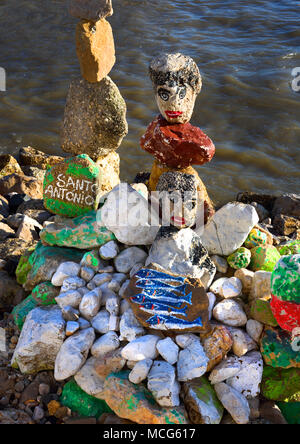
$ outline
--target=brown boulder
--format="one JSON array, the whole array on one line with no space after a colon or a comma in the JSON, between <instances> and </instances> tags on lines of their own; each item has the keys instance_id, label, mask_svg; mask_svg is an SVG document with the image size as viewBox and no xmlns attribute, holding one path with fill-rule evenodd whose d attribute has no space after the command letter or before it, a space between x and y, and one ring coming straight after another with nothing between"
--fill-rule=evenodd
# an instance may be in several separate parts
<instances>
[{"instance_id":1,"label":"brown boulder","mask_svg":"<svg viewBox=\"0 0 300 444\"><path fill-rule=\"evenodd\" d=\"M44 170L49 166L53 166L58 163L64 160L64 158L59 156L54 156L46 154L29 146L28 147L24 147L20 149L19 154L19 161L21 166L37 167Z\"/></svg>"},{"instance_id":2,"label":"brown boulder","mask_svg":"<svg viewBox=\"0 0 300 444\"><path fill-rule=\"evenodd\" d=\"M36 179L37 178L17 174L15 173L4 177L0 179L0 194L5 195L14 192L20 194L25 194L35 199L43 197L43 182Z\"/></svg>"},{"instance_id":3,"label":"brown boulder","mask_svg":"<svg viewBox=\"0 0 300 444\"><path fill-rule=\"evenodd\" d=\"M21 174L22 176L23 173L20 166L14 157L8 154L3 154L1 155L0 156L0 177L3 177L14 173Z\"/></svg>"},{"instance_id":4,"label":"brown boulder","mask_svg":"<svg viewBox=\"0 0 300 444\"><path fill-rule=\"evenodd\" d=\"M16 305L21 302L25 295L23 288L17 283L15 279L10 276L6 271L0 271L0 308L8 307L12 305Z\"/></svg>"},{"instance_id":5,"label":"brown boulder","mask_svg":"<svg viewBox=\"0 0 300 444\"><path fill-rule=\"evenodd\" d=\"M273 209L272 214L274 216L280 214L297 218L300 218L300 195L292 194L284 194L276 199Z\"/></svg>"},{"instance_id":6,"label":"brown boulder","mask_svg":"<svg viewBox=\"0 0 300 444\"><path fill-rule=\"evenodd\" d=\"M105 379L111 372L117 373L122 370L126 363L126 361L121 355L121 350L118 350L111 352L102 357L97 359L95 365L95 369L97 373L101 378Z\"/></svg>"},{"instance_id":7,"label":"brown boulder","mask_svg":"<svg viewBox=\"0 0 300 444\"><path fill-rule=\"evenodd\" d=\"M77 54L80 64L82 77L89 82L99 82L108 75L115 63L115 51L114 40L111 26L104 18L94 23L90 21L81 21L77 24L76 31L76 46Z\"/></svg>"},{"instance_id":8,"label":"brown boulder","mask_svg":"<svg viewBox=\"0 0 300 444\"><path fill-rule=\"evenodd\" d=\"M6 224L2 222L0 222L0 241L2 241L8 238L16 237L15 236L15 231Z\"/></svg>"},{"instance_id":9,"label":"brown boulder","mask_svg":"<svg viewBox=\"0 0 300 444\"><path fill-rule=\"evenodd\" d=\"M288 236L292 235L294 232L300 230L300 217L296 218L297 217L286 216L282 214L274 216L273 225L274 229L279 235Z\"/></svg>"},{"instance_id":10,"label":"brown boulder","mask_svg":"<svg viewBox=\"0 0 300 444\"><path fill-rule=\"evenodd\" d=\"M3 242L0 243L0 257L1 259L10 260L14 260L12 261L18 262L21 256L26 252L28 248L34 247L37 243L36 241L32 242L29 243L22 239L18 239L10 238L12 239L7 239Z\"/></svg>"}]
</instances>

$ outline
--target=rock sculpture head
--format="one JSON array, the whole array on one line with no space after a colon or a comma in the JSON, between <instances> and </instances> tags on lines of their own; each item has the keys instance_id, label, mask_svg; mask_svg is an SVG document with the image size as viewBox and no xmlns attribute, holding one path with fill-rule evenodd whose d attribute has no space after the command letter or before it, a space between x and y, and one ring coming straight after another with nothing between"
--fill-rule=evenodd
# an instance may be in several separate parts
<instances>
[{"instance_id":1,"label":"rock sculpture head","mask_svg":"<svg viewBox=\"0 0 300 444\"><path fill-rule=\"evenodd\" d=\"M154 58L150 64L150 76L153 83L157 104L162 115L168 122L173 124L180 123L186 123L190 121L193 111L196 98L200 92L202 87L202 79L198 68L193 59L179 53L174 54L162 54Z\"/></svg>"},{"instance_id":2,"label":"rock sculpture head","mask_svg":"<svg viewBox=\"0 0 300 444\"><path fill-rule=\"evenodd\" d=\"M171 224L172 225L179 229L191 227L195 224L197 215L198 204L197 181L193 175L177 172L170 171L161 175L157 185L156 191L159 191L162 214L163 225Z\"/></svg>"}]
</instances>

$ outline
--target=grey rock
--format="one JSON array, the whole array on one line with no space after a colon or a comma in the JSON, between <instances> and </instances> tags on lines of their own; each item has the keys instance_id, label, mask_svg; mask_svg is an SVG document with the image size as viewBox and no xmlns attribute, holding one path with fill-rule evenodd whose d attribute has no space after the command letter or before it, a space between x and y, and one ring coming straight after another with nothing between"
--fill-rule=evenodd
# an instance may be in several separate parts
<instances>
[{"instance_id":1,"label":"grey rock","mask_svg":"<svg viewBox=\"0 0 300 444\"><path fill-rule=\"evenodd\" d=\"M250 408L247 399L237 391L225 383L221 382L214 385L215 390L218 397L224 407L230 414L236 423L241 424L246 424L249 422L250 412Z\"/></svg>"},{"instance_id":2,"label":"grey rock","mask_svg":"<svg viewBox=\"0 0 300 444\"><path fill-rule=\"evenodd\" d=\"M31 374L47 369L52 370L54 367L55 360L65 338L65 323L60 308L56 306L51 306L47 307L38 307L31 311L27 316L16 348L12 358L12 366L18 366L21 372Z\"/></svg>"},{"instance_id":3,"label":"grey rock","mask_svg":"<svg viewBox=\"0 0 300 444\"><path fill-rule=\"evenodd\" d=\"M122 351L122 357L127 360L138 361L146 359L154 359L159 355L156 348L157 342L161 339L157 336L153 335L145 335L134 340L125 346Z\"/></svg>"},{"instance_id":4,"label":"grey rock","mask_svg":"<svg viewBox=\"0 0 300 444\"><path fill-rule=\"evenodd\" d=\"M152 393L156 401L160 406L165 407L170 407L179 406L180 402L179 398L180 386L176 379L175 368L167 362L161 361L155 361L152 366L150 371L148 375L148 381L147 386L148 390Z\"/></svg>"},{"instance_id":5,"label":"grey rock","mask_svg":"<svg viewBox=\"0 0 300 444\"><path fill-rule=\"evenodd\" d=\"M120 341L126 341L130 342L141 336L145 333L145 330L138 321L134 315L134 314L131 308L130 308L121 316L120 325Z\"/></svg>"},{"instance_id":6,"label":"grey rock","mask_svg":"<svg viewBox=\"0 0 300 444\"><path fill-rule=\"evenodd\" d=\"M198 341L192 341L184 350L180 351L177 366L178 381L186 381L191 380L195 378L200 377L206 372L209 360L201 344L199 338Z\"/></svg>"},{"instance_id":7,"label":"grey rock","mask_svg":"<svg viewBox=\"0 0 300 444\"><path fill-rule=\"evenodd\" d=\"M70 290L59 294L55 299L60 308L63 308L68 306L74 308L78 308L80 304L82 299L82 295L76 290Z\"/></svg>"},{"instance_id":8,"label":"grey rock","mask_svg":"<svg viewBox=\"0 0 300 444\"><path fill-rule=\"evenodd\" d=\"M237 202L232 202L227 204L217 211L204 228L203 233L199 233L203 244L207 249L210 254L215 254L223 256L228 256L242 246L252 228L258 223L259 219L257 212L253 206L244 204Z\"/></svg>"},{"instance_id":9,"label":"grey rock","mask_svg":"<svg viewBox=\"0 0 300 444\"><path fill-rule=\"evenodd\" d=\"M97 373L95 369L96 358L90 357L81 368L75 375L74 378L76 382L83 391L94 397L98 399L104 399L104 384L105 378L100 377Z\"/></svg>"},{"instance_id":10,"label":"grey rock","mask_svg":"<svg viewBox=\"0 0 300 444\"><path fill-rule=\"evenodd\" d=\"M129 273L132 268L136 263L145 262L145 261L147 257L147 253L141 249L137 247L131 247L124 250L116 257L114 261L115 267L119 273Z\"/></svg>"},{"instance_id":11,"label":"grey rock","mask_svg":"<svg viewBox=\"0 0 300 444\"><path fill-rule=\"evenodd\" d=\"M169 337L162 340L157 343L157 349L159 353L165 361L172 365L176 363L178 359L179 352L179 348L170 337L169 339Z\"/></svg>"},{"instance_id":12,"label":"grey rock","mask_svg":"<svg viewBox=\"0 0 300 444\"><path fill-rule=\"evenodd\" d=\"M91 350L92 355L96 357L100 357L105 355L108 353L118 349L120 344L118 336L115 332L111 331L109 331L109 332L102 336L94 342L94 343Z\"/></svg>"},{"instance_id":13,"label":"grey rock","mask_svg":"<svg viewBox=\"0 0 300 444\"><path fill-rule=\"evenodd\" d=\"M147 377L152 366L153 362L151 359L144 359L144 360L136 362L133 367L131 373L130 371L129 378L130 382L135 383L133 384L138 384L145 380ZM127 367L129 362L129 369L131 365L131 362L132 361L127 361Z\"/></svg>"},{"instance_id":14,"label":"grey rock","mask_svg":"<svg viewBox=\"0 0 300 444\"><path fill-rule=\"evenodd\" d=\"M71 82L66 103L62 134L62 147L63 151L77 155L84 153L88 154L93 160L97 160L100 156L105 156L119 147L124 137L128 131L128 126L126 120L126 104L114 82L107 76L102 81L95 83L90 83L83 79L76 79Z\"/></svg>"},{"instance_id":15,"label":"grey rock","mask_svg":"<svg viewBox=\"0 0 300 444\"><path fill-rule=\"evenodd\" d=\"M143 196L126 183L122 183L118 185L108 194L107 199L101 210L102 220L105 226L114 233L119 242L128 245L149 245L153 243L159 228L159 219L153 214L151 218L149 213L148 202ZM151 225L149 222L151 220Z\"/></svg>"},{"instance_id":16,"label":"grey rock","mask_svg":"<svg viewBox=\"0 0 300 444\"><path fill-rule=\"evenodd\" d=\"M222 382L231 377L236 375L241 369L241 364L237 357L233 356L231 356L221 361L211 372L209 376L209 381L210 379L211 384L214 384Z\"/></svg>"},{"instance_id":17,"label":"grey rock","mask_svg":"<svg viewBox=\"0 0 300 444\"><path fill-rule=\"evenodd\" d=\"M55 361L54 377L57 381L61 381L66 379L76 374L86 361L89 351L95 339L95 333L93 328L88 328L90 329L81 330L70 337L64 342L60 349Z\"/></svg>"},{"instance_id":18,"label":"grey rock","mask_svg":"<svg viewBox=\"0 0 300 444\"><path fill-rule=\"evenodd\" d=\"M105 310L101 310L91 321L92 326L96 331L97 332L101 334L106 334L109 330L109 326L110 314Z\"/></svg>"}]
</instances>

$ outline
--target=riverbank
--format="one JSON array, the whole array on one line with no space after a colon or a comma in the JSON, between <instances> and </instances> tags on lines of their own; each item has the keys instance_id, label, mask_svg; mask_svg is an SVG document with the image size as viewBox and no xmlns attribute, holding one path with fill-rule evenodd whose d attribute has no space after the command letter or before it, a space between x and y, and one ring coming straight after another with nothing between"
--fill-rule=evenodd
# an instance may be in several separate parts
<instances>
[{"instance_id":1,"label":"riverbank","mask_svg":"<svg viewBox=\"0 0 300 444\"><path fill-rule=\"evenodd\" d=\"M282 332L271 310L271 273L281 256L299 254L300 222L300 198L295 195L269 195L240 191L234 204L228 203L218 210L214 218L229 210L232 219L224 228L228 253L220 254L218 245L211 246L212 236L208 236L209 256L215 267L213 280L204 293L208 295L209 307L199 309L208 329L178 330L178 325L168 331L150 328L132 302L132 283L149 258L157 234L142 226L123 229L110 223L109 215L102 222L94 211L69 220L49 212L44 205L43 181L48 169L63 162L63 158L50 156L32 149L22 149L17 160L8 155L0 157L0 191L1 197L0 246L0 423L73 423L80 422L110 424L134 422L165 423L166 418L173 423L286 423L276 405L282 408L282 400L299 403L299 361L286 346L279 354L288 356L289 363L284 366L271 363L267 348L270 334ZM147 189L145 185L132 183L130 190L147 207ZM278 395L277 387L283 385L276 375L278 367L285 380L294 377L294 385ZM124 400L131 397L137 400L134 412L118 404L121 392ZM41 324L48 332L42 337ZM264 254L258 254L257 248L263 248ZM78 397L85 401L79 406ZM268 381L275 385L271 391ZM195 288L204 288L199 282ZM146 270L153 270L148 263Z\"/></svg>"}]
</instances>

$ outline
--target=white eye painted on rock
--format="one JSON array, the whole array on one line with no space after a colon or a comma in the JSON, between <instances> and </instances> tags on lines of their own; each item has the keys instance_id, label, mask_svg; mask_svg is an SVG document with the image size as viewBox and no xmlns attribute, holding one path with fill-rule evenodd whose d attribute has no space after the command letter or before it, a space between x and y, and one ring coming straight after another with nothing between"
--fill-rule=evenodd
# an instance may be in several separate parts
<instances>
[{"instance_id":1,"label":"white eye painted on rock","mask_svg":"<svg viewBox=\"0 0 300 444\"><path fill-rule=\"evenodd\" d=\"M158 90L158 94L162 100L167 101L169 100L170 95L169 91L166 90L162 88Z\"/></svg>"},{"instance_id":2,"label":"white eye painted on rock","mask_svg":"<svg viewBox=\"0 0 300 444\"><path fill-rule=\"evenodd\" d=\"M183 87L179 89L179 97L181 100L185 98L186 94L187 90L186 92L186 87Z\"/></svg>"}]
</instances>

